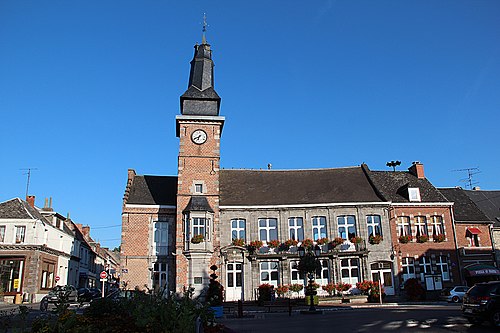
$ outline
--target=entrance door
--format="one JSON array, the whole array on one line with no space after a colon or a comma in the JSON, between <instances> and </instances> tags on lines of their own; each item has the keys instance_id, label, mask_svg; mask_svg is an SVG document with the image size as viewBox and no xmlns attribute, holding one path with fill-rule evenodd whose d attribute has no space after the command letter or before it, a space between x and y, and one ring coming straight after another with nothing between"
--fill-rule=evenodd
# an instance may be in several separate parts
<instances>
[{"instance_id":1,"label":"entrance door","mask_svg":"<svg viewBox=\"0 0 500 333\"><path fill-rule=\"evenodd\" d=\"M227 283L226 290L226 301L235 301L243 299L242 290L243 292L242 286L243 282L242 267L242 263L237 262L227 263L226 269L227 279L226 278Z\"/></svg>"},{"instance_id":2,"label":"entrance door","mask_svg":"<svg viewBox=\"0 0 500 333\"><path fill-rule=\"evenodd\" d=\"M381 281L384 291L386 295L394 295L395 293L393 276L392 271L392 264L389 262L379 262L371 265L372 279L374 281Z\"/></svg>"}]
</instances>

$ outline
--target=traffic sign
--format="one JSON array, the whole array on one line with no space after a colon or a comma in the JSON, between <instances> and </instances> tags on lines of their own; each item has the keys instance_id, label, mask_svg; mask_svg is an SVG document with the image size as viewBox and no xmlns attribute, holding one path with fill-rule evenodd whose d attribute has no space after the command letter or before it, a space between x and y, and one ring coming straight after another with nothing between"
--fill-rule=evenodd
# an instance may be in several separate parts
<instances>
[{"instance_id":1,"label":"traffic sign","mask_svg":"<svg viewBox=\"0 0 500 333\"><path fill-rule=\"evenodd\" d=\"M58 276L57 277L56 275L55 280L57 283L60 279L60 277Z\"/></svg>"},{"instance_id":2,"label":"traffic sign","mask_svg":"<svg viewBox=\"0 0 500 333\"><path fill-rule=\"evenodd\" d=\"M107 272L106 271L102 271L100 274L100 278L102 279L106 279L107 277Z\"/></svg>"}]
</instances>

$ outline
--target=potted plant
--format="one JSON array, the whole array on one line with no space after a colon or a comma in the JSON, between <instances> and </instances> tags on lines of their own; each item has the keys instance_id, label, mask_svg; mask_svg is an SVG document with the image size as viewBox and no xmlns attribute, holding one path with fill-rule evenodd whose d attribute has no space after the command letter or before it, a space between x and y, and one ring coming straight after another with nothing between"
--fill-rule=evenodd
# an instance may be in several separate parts
<instances>
[{"instance_id":1,"label":"potted plant","mask_svg":"<svg viewBox=\"0 0 500 333\"><path fill-rule=\"evenodd\" d=\"M380 235L370 235L369 239L369 243L373 245L374 244L379 244L383 239L384 238Z\"/></svg>"},{"instance_id":2,"label":"potted plant","mask_svg":"<svg viewBox=\"0 0 500 333\"><path fill-rule=\"evenodd\" d=\"M216 271L218 267L215 265L213 265L209 268L214 271L210 276L210 281L206 296L206 299L210 306L216 318L221 318L223 314L223 309L222 305L223 299L223 286L216 280L218 276L216 275Z\"/></svg>"},{"instance_id":3,"label":"potted plant","mask_svg":"<svg viewBox=\"0 0 500 333\"><path fill-rule=\"evenodd\" d=\"M240 238L236 238L232 240L232 243L233 245L242 247L246 244L244 244L244 239Z\"/></svg>"},{"instance_id":4,"label":"potted plant","mask_svg":"<svg viewBox=\"0 0 500 333\"><path fill-rule=\"evenodd\" d=\"M285 244L285 245L289 247L289 248L293 246L297 246L298 245L298 241L293 239L289 239L283 243Z\"/></svg>"},{"instance_id":5,"label":"potted plant","mask_svg":"<svg viewBox=\"0 0 500 333\"><path fill-rule=\"evenodd\" d=\"M201 234L197 234L192 237L191 241L193 244L197 244L203 242L204 240L204 236Z\"/></svg>"},{"instance_id":6,"label":"potted plant","mask_svg":"<svg viewBox=\"0 0 500 333\"><path fill-rule=\"evenodd\" d=\"M339 294L340 292L340 294L342 298L342 303L344 303L345 302L344 297L344 293L348 291L352 286L352 285L347 283L341 282L340 282L335 285L335 289L336 289Z\"/></svg>"},{"instance_id":7,"label":"potted plant","mask_svg":"<svg viewBox=\"0 0 500 333\"><path fill-rule=\"evenodd\" d=\"M326 285L323 285L322 288L325 291L332 297L336 289L336 287L334 283L331 282Z\"/></svg>"},{"instance_id":8,"label":"potted plant","mask_svg":"<svg viewBox=\"0 0 500 333\"><path fill-rule=\"evenodd\" d=\"M290 288L286 285L281 285L283 286L278 286L276 289L276 294L281 298L282 296L283 298L286 293L288 293L289 289Z\"/></svg>"},{"instance_id":9,"label":"potted plant","mask_svg":"<svg viewBox=\"0 0 500 333\"><path fill-rule=\"evenodd\" d=\"M263 242L259 240L253 240L255 241L251 241L247 246L248 251L253 254L256 250L260 249L263 245Z\"/></svg>"},{"instance_id":10,"label":"potted plant","mask_svg":"<svg viewBox=\"0 0 500 333\"><path fill-rule=\"evenodd\" d=\"M335 239L334 237L334 241L333 239L329 244L330 249L334 249L338 246L344 242L344 239L340 237L336 237Z\"/></svg>"},{"instance_id":11,"label":"potted plant","mask_svg":"<svg viewBox=\"0 0 500 333\"><path fill-rule=\"evenodd\" d=\"M292 292L298 293L297 294L297 298L298 296L298 294L303 290L304 286L302 284L294 283L296 284L292 284L289 286L289 290Z\"/></svg>"},{"instance_id":12,"label":"potted plant","mask_svg":"<svg viewBox=\"0 0 500 333\"><path fill-rule=\"evenodd\" d=\"M324 245L328 243L329 241L330 240L326 237L324 237L317 240L317 242L318 245Z\"/></svg>"},{"instance_id":13,"label":"potted plant","mask_svg":"<svg viewBox=\"0 0 500 333\"><path fill-rule=\"evenodd\" d=\"M445 236L444 234L437 234L439 235L434 235L433 238L434 242L435 242L439 243L444 241L446 237Z\"/></svg>"},{"instance_id":14,"label":"potted plant","mask_svg":"<svg viewBox=\"0 0 500 333\"><path fill-rule=\"evenodd\" d=\"M399 237L399 242L405 244L411 242L413 238L411 235L403 235Z\"/></svg>"},{"instance_id":15,"label":"potted plant","mask_svg":"<svg viewBox=\"0 0 500 333\"><path fill-rule=\"evenodd\" d=\"M313 246L313 242L312 239L308 238L307 238L302 241L302 246L305 248L311 248Z\"/></svg>"},{"instance_id":16,"label":"potted plant","mask_svg":"<svg viewBox=\"0 0 500 333\"><path fill-rule=\"evenodd\" d=\"M280 245L280 241L275 239L276 240L271 240L267 242L268 247L271 248L276 248Z\"/></svg>"},{"instance_id":17,"label":"potted plant","mask_svg":"<svg viewBox=\"0 0 500 333\"><path fill-rule=\"evenodd\" d=\"M353 237L350 240L351 243L355 244L359 244L364 240L361 237L357 236Z\"/></svg>"},{"instance_id":18,"label":"potted plant","mask_svg":"<svg viewBox=\"0 0 500 333\"><path fill-rule=\"evenodd\" d=\"M428 241L429 239L430 238L426 235L422 235L417 237L417 242L420 243L424 243Z\"/></svg>"}]
</instances>

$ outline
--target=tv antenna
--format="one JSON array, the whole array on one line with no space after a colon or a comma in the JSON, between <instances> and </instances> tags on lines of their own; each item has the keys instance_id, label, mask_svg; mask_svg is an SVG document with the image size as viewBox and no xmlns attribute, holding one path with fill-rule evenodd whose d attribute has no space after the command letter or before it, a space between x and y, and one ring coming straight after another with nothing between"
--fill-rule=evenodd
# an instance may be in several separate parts
<instances>
[{"instance_id":1,"label":"tv antenna","mask_svg":"<svg viewBox=\"0 0 500 333\"><path fill-rule=\"evenodd\" d=\"M24 168L26 169L21 169L19 170L28 171L23 175L27 175L27 179L26 192L26 197L28 196L29 192L29 188L31 173L31 171L35 170L39 170L36 168Z\"/></svg>"},{"instance_id":2,"label":"tv antenna","mask_svg":"<svg viewBox=\"0 0 500 333\"><path fill-rule=\"evenodd\" d=\"M473 187L473 185L477 185L479 182L473 180L473 176L482 172L478 169L480 168L466 168L462 169L457 169L452 171L459 172L466 171L467 173L467 178L460 179L460 182L464 182L465 184L465 188L468 189L466 188L472 189Z\"/></svg>"}]
</instances>

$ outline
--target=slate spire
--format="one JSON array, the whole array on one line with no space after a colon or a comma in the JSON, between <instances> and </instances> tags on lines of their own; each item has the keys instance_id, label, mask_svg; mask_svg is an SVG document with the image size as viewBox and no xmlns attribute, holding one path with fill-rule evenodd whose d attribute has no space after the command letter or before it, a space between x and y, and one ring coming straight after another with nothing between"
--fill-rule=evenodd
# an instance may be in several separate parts
<instances>
[{"instance_id":1,"label":"slate spire","mask_svg":"<svg viewBox=\"0 0 500 333\"><path fill-rule=\"evenodd\" d=\"M219 116L220 98L214 89L214 64L212 60L212 52L210 46L206 41L205 36L201 45L196 44L194 55L191 65L188 88L186 92L180 97L181 107L181 115Z\"/></svg>"}]
</instances>

